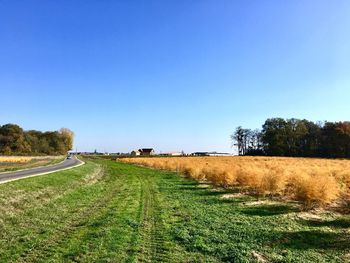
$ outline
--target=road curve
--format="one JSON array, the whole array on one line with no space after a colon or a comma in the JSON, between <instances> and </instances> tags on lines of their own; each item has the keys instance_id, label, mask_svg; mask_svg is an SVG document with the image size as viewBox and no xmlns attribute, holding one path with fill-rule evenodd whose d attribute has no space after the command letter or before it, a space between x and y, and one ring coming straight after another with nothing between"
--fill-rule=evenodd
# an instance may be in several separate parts
<instances>
[{"instance_id":1,"label":"road curve","mask_svg":"<svg viewBox=\"0 0 350 263\"><path fill-rule=\"evenodd\" d=\"M64 170L69 169L83 164L85 163L81 161L74 157L71 158L73 159L66 159L62 162L58 164L47 166L28 169L19 171L0 173L0 184L3 183L20 179L51 173L62 170Z\"/></svg>"}]
</instances>

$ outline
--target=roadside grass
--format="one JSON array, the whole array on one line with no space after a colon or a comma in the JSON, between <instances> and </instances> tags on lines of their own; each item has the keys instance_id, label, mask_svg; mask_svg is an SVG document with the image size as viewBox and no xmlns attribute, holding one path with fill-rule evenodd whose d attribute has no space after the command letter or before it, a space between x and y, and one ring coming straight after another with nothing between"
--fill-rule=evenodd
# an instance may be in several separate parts
<instances>
[{"instance_id":1,"label":"roadside grass","mask_svg":"<svg viewBox=\"0 0 350 263\"><path fill-rule=\"evenodd\" d=\"M1 162L0 160L0 173L3 172L9 172L24 169L35 168L35 167L51 165L56 164L62 162L65 158L65 156L46 156L44 157L33 157L30 161L26 162Z\"/></svg>"},{"instance_id":2,"label":"roadside grass","mask_svg":"<svg viewBox=\"0 0 350 263\"><path fill-rule=\"evenodd\" d=\"M226 190L197 182L172 172L162 171L105 160L87 160L87 164L74 169L22 180L0 185L0 262L174 262L254 262L259 260L269 262L346 262L350 257L350 216L327 212L315 214L302 211L297 203L282 203L241 195L234 190Z\"/></svg>"}]
</instances>

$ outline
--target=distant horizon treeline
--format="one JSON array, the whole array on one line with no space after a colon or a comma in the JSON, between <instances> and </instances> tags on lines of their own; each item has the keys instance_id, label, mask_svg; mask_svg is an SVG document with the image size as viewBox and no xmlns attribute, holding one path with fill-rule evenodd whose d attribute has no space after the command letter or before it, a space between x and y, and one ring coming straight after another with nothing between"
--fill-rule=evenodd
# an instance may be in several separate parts
<instances>
[{"instance_id":1,"label":"distant horizon treeline","mask_svg":"<svg viewBox=\"0 0 350 263\"><path fill-rule=\"evenodd\" d=\"M340 158L350 158L350 121L338 122L321 122L315 123L311 121L297 119L269 118L264 123L261 130L257 129L256 130L246 129L239 126L231 136L234 145L237 146L239 155L259 155L297 157L317 157Z\"/></svg>"},{"instance_id":2,"label":"distant horizon treeline","mask_svg":"<svg viewBox=\"0 0 350 263\"><path fill-rule=\"evenodd\" d=\"M21 127L15 124L6 124L1 126L0 127L0 155L61 155L65 154L72 149L73 143L73 139L74 135L72 131L66 128L63 128L58 131L49 131L43 132L35 130L24 131Z\"/></svg>"}]
</instances>

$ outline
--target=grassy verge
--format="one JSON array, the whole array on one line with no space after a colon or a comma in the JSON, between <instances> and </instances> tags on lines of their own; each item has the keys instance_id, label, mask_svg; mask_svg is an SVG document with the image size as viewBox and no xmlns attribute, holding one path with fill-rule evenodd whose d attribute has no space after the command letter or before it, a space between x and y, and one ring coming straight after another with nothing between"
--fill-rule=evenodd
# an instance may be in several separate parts
<instances>
[{"instance_id":1,"label":"grassy verge","mask_svg":"<svg viewBox=\"0 0 350 263\"><path fill-rule=\"evenodd\" d=\"M74 169L0 185L0 262L14 261L19 262L145 262L253 262L259 260L278 262L343 262L349 259L350 217L332 214L313 215L299 211L295 204L270 203L218 189L189 180L171 172L159 171L106 160L93 160L82 166Z\"/></svg>"},{"instance_id":2,"label":"grassy verge","mask_svg":"<svg viewBox=\"0 0 350 263\"><path fill-rule=\"evenodd\" d=\"M31 160L31 161L23 163L1 163L0 161L0 173L3 172L7 172L25 169L28 169L42 166L46 166L56 164L62 162L65 158L65 156L51 156L47 157L36 157Z\"/></svg>"}]
</instances>

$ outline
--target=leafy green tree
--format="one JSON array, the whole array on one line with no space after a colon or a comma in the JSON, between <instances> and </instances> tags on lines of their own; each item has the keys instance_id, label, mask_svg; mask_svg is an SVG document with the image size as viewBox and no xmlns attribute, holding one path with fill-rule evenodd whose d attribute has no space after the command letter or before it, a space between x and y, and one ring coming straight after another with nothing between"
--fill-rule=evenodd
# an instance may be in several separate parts
<instances>
[{"instance_id":1,"label":"leafy green tree","mask_svg":"<svg viewBox=\"0 0 350 263\"><path fill-rule=\"evenodd\" d=\"M264 151L267 155L286 156L288 151L287 138L287 131L286 129L287 123L284 119L280 118L270 118L272 119L267 119L263 125L262 134L262 139L264 143Z\"/></svg>"},{"instance_id":2,"label":"leafy green tree","mask_svg":"<svg viewBox=\"0 0 350 263\"><path fill-rule=\"evenodd\" d=\"M350 122L338 122L334 123L330 122L326 122L322 130L322 149L321 151L323 156L331 157L335 157L350 158Z\"/></svg>"},{"instance_id":3,"label":"leafy green tree","mask_svg":"<svg viewBox=\"0 0 350 263\"><path fill-rule=\"evenodd\" d=\"M313 122L307 120L303 120L303 122L307 130L307 132L304 136L301 142L300 149L301 153L300 156L309 157L314 157L321 156L321 135L322 123L317 124Z\"/></svg>"},{"instance_id":4,"label":"leafy green tree","mask_svg":"<svg viewBox=\"0 0 350 263\"><path fill-rule=\"evenodd\" d=\"M262 131L253 131L239 127L235 131L231 138L235 141L239 149L239 153L243 155L250 154L264 154L272 156L289 156L312 157L333 157L350 158L350 122L335 122L315 123L307 120L274 118L271 118L266 120L262 127ZM246 148L247 136L248 136L249 145L247 150Z\"/></svg>"}]
</instances>

